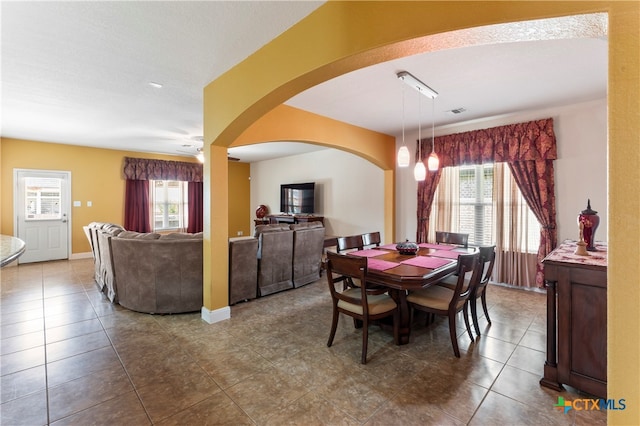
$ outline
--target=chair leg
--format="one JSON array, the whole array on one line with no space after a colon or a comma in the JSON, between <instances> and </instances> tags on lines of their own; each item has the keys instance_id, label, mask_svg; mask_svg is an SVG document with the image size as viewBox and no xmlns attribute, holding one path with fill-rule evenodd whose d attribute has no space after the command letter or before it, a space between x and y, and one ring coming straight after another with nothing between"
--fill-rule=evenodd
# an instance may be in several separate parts
<instances>
[{"instance_id":1,"label":"chair leg","mask_svg":"<svg viewBox=\"0 0 640 426\"><path fill-rule=\"evenodd\" d=\"M464 304L463 309L464 320L467 331L471 341L474 342L474 338L471 330L468 315L468 307L467 309L468 302Z\"/></svg>"},{"instance_id":2,"label":"chair leg","mask_svg":"<svg viewBox=\"0 0 640 426\"><path fill-rule=\"evenodd\" d=\"M481 298L482 305L484 312L486 318L489 324L491 324L491 321L488 313L486 301L486 287L485 287L482 293Z\"/></svg>"},{"instance_id":3,"label":"chair leg","mask_svg":"<svg viewBox=\"0 0 640 426\"><path fill-rule=\"evenodd\" d=\"M367 353L368 339L368 322L366 319L363 321L362 328L362 337L363 335L362 349L361 362L362 364L366 364Z\"/></svg>"},{"instance_id":4,"label":"chair leg","mask_svg":"<svg viewBox=\"0 0 640 426\"><path fill-rule=\"evenodd\" d=\"M456 329L455 314L451 315L449 315L449 330L454 352L454 355L458 358L460 358L460 354L457 341Z\"/></svg>"},{"instance_id":5,"label":"chair leg","mask_svg":"<svg viewBox=\"0 0 640 426\"><path fill-rule=\"evenodd\" d=\"M339 313L336 307L334 305L332 324L329 338L327 344L328 347L331 347L337 328Z\"/></svg>"},{"instance_id":6,"label":"chair leg","mask_svg":"<svg viewBox=\"0 0 640 426\"><path fill-rule=\"evenodd\" d=\"M471 314L475 330L477 335L479 336L481 335L477 314L477 304L476 302L477 300L474 296L473 298L469 300L469 302L471 306Z\"/></svg>"}]
</instances>

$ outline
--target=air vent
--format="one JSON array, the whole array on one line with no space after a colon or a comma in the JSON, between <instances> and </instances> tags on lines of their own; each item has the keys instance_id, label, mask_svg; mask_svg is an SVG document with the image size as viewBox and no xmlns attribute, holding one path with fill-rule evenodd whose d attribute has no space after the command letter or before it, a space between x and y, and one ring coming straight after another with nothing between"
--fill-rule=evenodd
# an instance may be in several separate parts
<instances>
[{"instance_id":1,"label":"air vent","mask_svg":"<svg viewBox=\"0 0 640 426\"><path fill-rule=\"evenodd\" d=\"M453 109L449 111L448 112L452 114L459 114L467 111L466 110L464 107L458 107L460 108Z\"/></svg>"}]
</instances>

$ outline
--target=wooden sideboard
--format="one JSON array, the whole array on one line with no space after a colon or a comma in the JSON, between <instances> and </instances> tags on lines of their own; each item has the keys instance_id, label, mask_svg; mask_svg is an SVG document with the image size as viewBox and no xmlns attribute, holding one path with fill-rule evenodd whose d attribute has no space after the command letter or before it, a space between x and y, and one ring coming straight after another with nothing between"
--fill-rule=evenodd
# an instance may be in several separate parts
<instances>
[{"instance_id":1,"label":"wooden sideboard","mask_svg":"<svg viewBox=\"0 0 640 426\"><path fill-rule=\"evenodd\" d=\"M324 224L324 217L315 215L298 214L292 215L283 214L279 215L270 215L266 216L271 224L282 223L302 223L318 221Z\"/></svg>"},{"instance_id":2,"label":"wooden sideboard","mask_svg":"<svg viewBox=\"0 0 640 426\"><path fill-rule=\"evenodd\" d=\"M586 256L575 255L576 241L565 241L544 259L545 283L547 290L547 353L541 385L560 391L565 384L601 398L607 398L607 245L596 242L596 251Z\"/></svg>"}]
</instances>

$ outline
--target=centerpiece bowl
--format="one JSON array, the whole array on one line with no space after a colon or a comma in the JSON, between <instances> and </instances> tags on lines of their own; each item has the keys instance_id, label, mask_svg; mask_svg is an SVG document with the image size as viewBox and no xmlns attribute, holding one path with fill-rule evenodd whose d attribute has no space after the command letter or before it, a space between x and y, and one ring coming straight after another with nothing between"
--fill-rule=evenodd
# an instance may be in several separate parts
<instances>
[{"instance_id":1,"label":"centerpiece bowl","mask_svg":"<svg viewBox=\"0 0 640 426\"><path fill-rule=\"evenodd\" d=\"M409 255L414 255L417 253L418 249L418 245L414 242L409 242L407 239L405 242L401 242L397 243L396 248L399 252L400 254Z\"/></svg>"}]
</instances>

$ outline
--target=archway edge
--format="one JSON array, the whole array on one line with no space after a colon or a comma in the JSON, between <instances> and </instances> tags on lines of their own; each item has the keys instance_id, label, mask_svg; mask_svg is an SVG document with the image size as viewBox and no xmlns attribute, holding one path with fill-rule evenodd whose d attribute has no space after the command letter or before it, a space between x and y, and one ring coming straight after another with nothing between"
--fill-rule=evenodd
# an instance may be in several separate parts
<instances>
[{"instance_id":1,"label":"archway edge","mask_svg":"<svg viewBox=\"0 0 640 426\"><path fill-rule=\"evenodd\" d=\"M362 157L384 170L393 170L395 166L395 137L354 126L335 120L285 105L279 105L258 119L237 138L230 146L238 146L279 141L301 142L324 146L342 150Z\"/></svg>"},{"instance_id":2,"label":"archway edge","mask_svg":"<svg viewBox=\"0 0 640 426\"><path fill-rule=\"evenodd\" d=\"M207 143L228 147L253 123L269 111L300 92L337 76L374 64L429 51L428 36L449 31L494 24L607 11L608 2L396 2L392 1L356 2L331 2L326 3L281 35L205 87L204 94L204 138Z\"/></svg>"}]
</instances>

